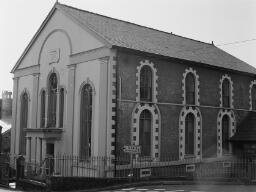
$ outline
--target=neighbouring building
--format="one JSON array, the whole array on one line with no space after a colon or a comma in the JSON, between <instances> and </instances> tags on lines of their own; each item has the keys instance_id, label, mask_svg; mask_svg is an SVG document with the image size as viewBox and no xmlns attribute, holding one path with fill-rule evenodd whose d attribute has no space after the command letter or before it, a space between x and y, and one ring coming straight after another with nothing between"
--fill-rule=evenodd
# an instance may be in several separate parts
<instances>
[{"instance_id":1,"label":"neighbouring building","mask_svg":"<svg viewBox=\"0 0 256 192\"><path fill-rule=\"evenodd\" d=\"M1 115L0 119L10 118L12 114L12 92L10 91L3 91L2 94L2 98L0 100L0 105Z\"/></svg>"},{"instance_id":2,"label":"neighbouring building","mask_svg":"<svg viewBox=\"0 0 256 192\"><path fill-rule=\"evenodd\" d=\"M11 131L12 111L12 92L8 91L3 91L2 93L2 97L0 100L0 126L2 127L1 134L1 139L0 144L1 142L0 152L9 153L10 153L10 147Z\"/></svg>"},{"instance_id":3,"label":"neighbouring building","mask_svg":"<svg viewBox=\"0 0 256 192\"><path fill-rule=\"evenodd\" d=\"M2 151L2 126L0 126L0 134L1 132L0 137L0 154Z\"/></svg>"},{"instance_id":4,"label":"neighbouring building","mask_svg":"<svg viewBox=\"0 0 256 192\"><path fill-rule=\"evenodd\" d=\"M223 51L214 45L180 36L89 12L58 3L56 3L12 70L14 77L13 100L13 120L11 134L11 153L16 155L21 154L26 155L26 161L40 162L49 155L67 154L88 158L92 156L100 156L115 157L124 155L123 150L123 145L141 145L141 159L149 159L153 161L160 161L165 157L181 160L188 158L200 159L212 157L218 158L230 154L236 150L230 139L234 139L236 144L240 137L238 129L245 130L243 124L244 120L256 112L256 69L248 64ZM242 151L245 139L238 142Z\"/></svg>"},{"instance_id":5,"label":"neighbouring building","mask_svg":"<svg viewBox=\"0 0 256 192\"><path fill-rule=\"evenodd\" d=\"M1 150L3 150L0 152L5 153L10 153L10 149L11 133L11 129L9 129L7 130L1 134L2 140L1 142L2 146Z\"/></svg>"}]
</instances>

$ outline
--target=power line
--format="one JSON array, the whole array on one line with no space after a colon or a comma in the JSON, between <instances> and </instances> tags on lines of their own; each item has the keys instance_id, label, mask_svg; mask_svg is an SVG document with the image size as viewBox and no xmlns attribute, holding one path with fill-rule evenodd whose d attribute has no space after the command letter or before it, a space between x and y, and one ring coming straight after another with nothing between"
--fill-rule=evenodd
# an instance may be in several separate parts
<instances>
[{"instance_id":1,"label":"power line","mask_svg":"<svg viewBox=\"0 0 256 192\"><path fill-rule=\"evenodd\" d=\"M255 41L256 39L247 39L249 40L237 41L226 43L215 45L216 46L223 46L237 44L248 42L253 41Z\"/></svg>"},{"instance_id":2,"label":"power line","mask_svg":"<svg viewBox=\"0 0 256 192\"><path fill-rule=\"evenodd\" d=\"M217 47L225 46L227 45L231 45L243 43L250 42L250 41L254 41L256 40L255 38L253 39L249 39L240 41L236 41L227 43L219 44L215 45L213 41L212 40L212 45L216 46ZM202 47L191 49L186 49L177 51L176 53L187 51L186 52L190 51L188 52L194 52L195 54L195 51L204 50L209 48L211 47L206 46L208 47Z\"/></svg>"}]
</instances>

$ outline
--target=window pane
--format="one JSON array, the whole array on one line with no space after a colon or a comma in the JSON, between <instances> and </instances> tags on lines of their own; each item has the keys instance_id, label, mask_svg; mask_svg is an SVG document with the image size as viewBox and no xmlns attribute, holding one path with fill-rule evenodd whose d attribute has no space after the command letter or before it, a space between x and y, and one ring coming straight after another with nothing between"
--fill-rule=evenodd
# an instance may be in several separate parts
<instances>
[{"instance_id":1,"label":"window pane","mask_svg":"<svg viewBox=\"0 0 256 192\"><path fill-rule=\"evenodd\" d=\"M152 99L152 72L150 67L149 66L146 66L142 67L140 74L140 99L146 101L151 101Z\"/></svg>"},{"instance_id":2,"label":"window pane","mask_svg":"<svg viewBox=\"0 0 256 192\"><path fill-rule=\"evenodd\" d=\"M150 156L151 154L151 120L151 113L147 110L143 110L140 116L139 139L139 144L141 147L141 156Z\"/></svg>"},{"instance_id":3,"label":"window pane","mask_svg":"<svg viewBox=\"0 0 256 192\"><path fill-rule=\"evenodd\" d=\"M222 124L222 148L223 154L225 154L229 152L229 141L228 143L229 135L229 118L226 114L224 117L223 115Z\"/></svg>"},{"instance_id":4,"label":"window pane","mask_svg":"<svg viewBox=\"0 0 256 192\"><path fill-rule=\"evenodd\" d=\"M87 84L82 89L81 96L81 100L80 119L80 154L81 158L87 158L91 156L91 135L92 107L92 90L91 86Z\"/></svg>"},{"instance_id":5,"label":"window pane","mask_svg":"<svg viewBox=\"0 0 256 192\"><path fill-rule=\"evenodd\" d=\"M26 135L24 129L27 128L28 111L28 97L27 93L25 93L22 95L21 102L21 106L20 117L21 115L20 122L20 153L24 155L26 154Z\"/></svg>"},{"instance_id":6,"label":"window pane","mask_svg":"<svg viewBox=\"0 0 256 192\"><path fill-rule=\"evenodd\" d=\"M186 77L186 104L195 104L195 79L193 74L191 73L189 73Z\"/></svg>"},{"instance_id":7,"label":"window pane","mask_svg":"<svg viewBox=\"0 0 256 192\"><path fill-rule=\"evenodd\" d=\"M256 85L253 85L251 93L252 103L252 109L255 110L256 110Z\"/></svg>"},{"instance_id":8,"label":"window pane","mask_svg":"<svg viewBox=\"0 0 256 192\"><path fill-rule=\"evenodd\" d=\"M42 91L41 98L41 127L44 127L45 125L45 91Z\"/></svg>"},{"instance_id":9,"label":"window pane","mask_svg":"<svg viewBox=\"0 0 256 192\"><path fill-rule=\"evenodd\" d=\"M59 126L62 127L63 127L63 122L64 108L64 89L62 88L60 89L60 93L59 108Z\"/></svg>"},{"instance_id":10,"label":"window pane","mask_svg":"<svg viewBox=\"0 0 256 192\"><path fill-rule=\"evenodd\" d=\"M230 107L230 84L228 80L226 79L225 79L222 84L222 95L223 107Z\"/></svg>"},{"instance_id":11,"label":"window pane","mask_svg":"<svg viewBox=\"0 0 256 192\"><path fill-rule=\"evenodd\" d=\"M195 132L194 125L195 127L194 122L194 115L190 113L186 116L185 129L185 154L188 155L194 155L194 139L195 135L194 137Z\"/></svg>"},{"instance_id":12,"label":"window pane","mask_svg":"<svg viewBox=\"0 0 256 192\"><path fill-rule=\"evenodd\" d=\"M48 116L48 123L47 127L56 127L56 115L57 99L57 77L55 73L52 73L49 79L49 93Z\"/></svg>"}]
</instances>

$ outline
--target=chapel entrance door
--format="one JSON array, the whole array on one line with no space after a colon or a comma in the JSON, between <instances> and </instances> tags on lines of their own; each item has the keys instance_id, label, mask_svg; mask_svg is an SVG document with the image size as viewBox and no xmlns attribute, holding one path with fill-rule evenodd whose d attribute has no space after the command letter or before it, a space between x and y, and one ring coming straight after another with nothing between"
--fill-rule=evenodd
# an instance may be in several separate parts
<instances>
[{"instance_id":1,"label":"chapel entrance door","mask_svg":"<svg viewBox=\"0 0 256 192\"><path fill-rule=\"evenodd\" d=\"M54 171L54 144L52 143L47 143L46 145L46 149L47 165L47 173L48 175L52 175Z\"/></svg>"}]
</instances>

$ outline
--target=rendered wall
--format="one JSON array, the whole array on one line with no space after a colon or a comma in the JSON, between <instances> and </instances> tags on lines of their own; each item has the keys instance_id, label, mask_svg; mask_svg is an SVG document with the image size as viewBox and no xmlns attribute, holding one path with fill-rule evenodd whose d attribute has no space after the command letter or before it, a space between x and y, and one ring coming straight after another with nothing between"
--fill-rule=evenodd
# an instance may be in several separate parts
<instances>
[{"instance_id":1,"label":"rendered wall","mask_svg":"<svg viewBox=\"0 0 256 192\"><path fill-rule=\"evenodd\" d=\"M87 83L91 85L93 89L93 99L92 122L92 156L101 156L105 155L105 147L106 137L105 139L106 131L106 91L103 90L107 86L106 75L106 71L103 67L107 67L101 64L100 60L91 60L93 61L84 62L76 65L75 91L75 100L74 115L75 113L74 120L74 138L73 149L75 155L79 155L80 127L80 113L81 91L82 87Z\"/></svg>"},{"instance_id":2,"label":"rendered wall","mask_svg":"<svg viewBox=\"0 0 256 192\"><path fill-rule=\"evenodd\" d=\"M19 128L20 120L20 95L22 91L26 89L30 95L29 106L29 111L28 128L40 128L41 94L42 90L46 90L49 76L53 72L57 73L58 81L58 88L65 88L64 101L64 120L62 136L60 140L53 141L55 145L55 154L72 154L73 150L72 135L72 130L78 129L73 124L72 118L78 115L68 113L68 103L77 102L77 98L78 94L74 92L75 96L73 101L68 100L68 91L70 84L69 80L70 74L70 69L68 65L70 64L70 55L101 47L104 45L94 37L84 30L84 28L75 23L57 9L52 16L32 45L20 64L18 68L14 73L15 78L14 81L14 104L13 108L15 112L13 113L15 121L13 122L12 137L11 143L12 141L11 153L18 154L19 144L19 136L20 132ZM95 82L97 90L99 89L100 66L98 60L96 63L92 61L92 65L84 63L84 67L77 67L78 74L75 74L78 81L87 80L85 74L90 74L90 78ZM36 138L32 138L31 142L32 158L39 158L39 154L34 151L39 150L39 146L36 142ZM57 50L57 56L51 53ZM75 81L74 85L77 89L78 84ZM97 107L99 104L99 99L97 99ZM41 135L34 135L35 137L39 137ZM107 82L104 78L102 81ZM38 68L34 68L37 64Z\"/></svg>"},{"instance_id":3,"label":"rendered wall","mask_svg":"<svg viewBox=\"0 0 256 192\"><path fill-rule=\"evenodd\" d=\"M70 41L72 42L72 53L77 53L97 48L103 46L103 44L101 43L93 37L83 29L67 17L57 10L58 11L55 11L52 17L41 32L41 33L32 46L22 61L19 68L22 68L34 65L41 64L39 63L38 63L40 52L42 45L49 34L54 30L60 29L65 31L70 37Z\"/></svg>"}]
</instances>

